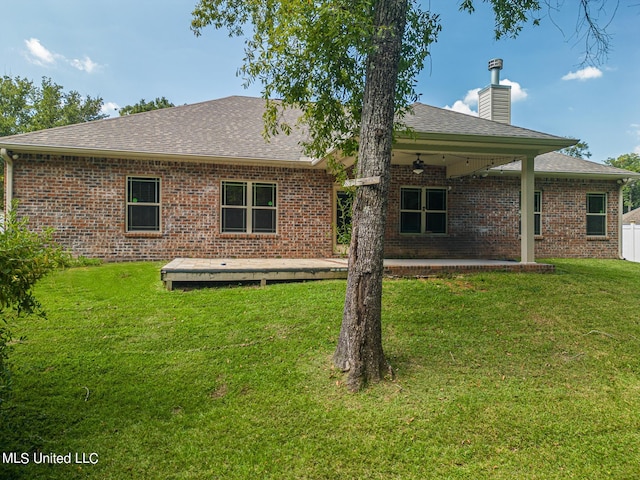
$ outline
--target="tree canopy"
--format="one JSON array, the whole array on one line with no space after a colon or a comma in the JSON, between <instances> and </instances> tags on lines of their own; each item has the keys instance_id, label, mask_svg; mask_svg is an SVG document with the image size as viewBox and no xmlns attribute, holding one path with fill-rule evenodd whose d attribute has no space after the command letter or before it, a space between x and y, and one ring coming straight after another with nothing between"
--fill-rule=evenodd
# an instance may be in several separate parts
<instances>
[{"instance_id":1,"label":"tree canopy","mask_svg":"<svg viewBox=\"0 0 640 480\"><path fill-rule=\"evenodd\" d=\"M377 28L374 21L375 0L352 0L322 1L294 0L283 2L266 2L259 0L230 1L222 0L201 0L193 13L192 29L198 36L208 24L216 28L226 28L231 36L246 36L245 63L238 69L246 84L259 82L264 86L263 95L267 101L266 134L288 133L293 126L281 122L278 108L299 107L303 112L302 122L310 129L312 140L305 146L310 155L322 157L330 150L338 149L352 154L356 148L355 138L359 135L365 83L366 61L372 50L372 38ZM402 112L418 98L415 88L415 77L423 68L431 44L435 42L440 29L439 16L422 10L416 2L412 2L412 7L407 13L395 100L396 111ZM281 102L270 102L271 98L278 98Z\"/></svg>"},{"instance_id":2,"label":"tree canopy","mask_svg":"<svg viewBox=\"0 0 640 480\"><path fill-rule=\"evenodd\" d=\"M133 105L129 105L119 108L119 116L124 116L139 113L166 108L172 107L176 106L163 96L163 97L147 102L143 98L137 103Z\"/></svg>"},{"instance_id":3,"label":"tree canopy","mask_svg":"<svg viewBox=\"0 0 640 480\"><path fill-rule=\"evenodd\" d=\"M55 83L49 78L43 77L40 85L36 85L33 81L20 77L13 78L5 75L0 80L0 136L11 135L95 120L108 117L100 112L104 102L102 98L88 96L84 97L76 91L65 92L62 86Z\"/></svg>"},{"instance_id":4,"label":"tree canopy","mask_svg":"<svg viewBox=\"0 0 640 480\"><path fill-rule=\"evenodd\" d=\"M615 158L608 158L604 163L611 166L635 172L640 172L640 155L636 153L628 153ZM640 207L640 182L634 182L626 185L623 188L623 202L626 211L632 210Z\"/></svg>"},{"instance_id":5,"label":"tree canopy","mask_svg":"<svg viewBox=\"0 0 640 480\"><path fill-rule=\"evenodd\" d=\"M583 141L580 141L574 145L560 150L563 154L578 158L587 159L593 156L589 150L589 144Z\"/></svg>"}]
</instances>

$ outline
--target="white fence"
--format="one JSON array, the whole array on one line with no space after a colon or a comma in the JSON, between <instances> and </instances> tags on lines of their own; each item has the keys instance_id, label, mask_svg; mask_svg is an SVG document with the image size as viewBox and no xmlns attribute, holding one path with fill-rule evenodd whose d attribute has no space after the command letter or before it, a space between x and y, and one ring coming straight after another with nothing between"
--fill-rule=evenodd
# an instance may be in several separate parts
<instances>
[{"instance_id":1,"label":"white fence","mask_svg":"<svg viewBox=\"0 0 640 480\"><path fill-rule=\"evenodd\" d=\"M622 256L627 260L635 262L640 262L640 225L634 224L630 224L628 225L623 225L622 232Z\"/></svg>"}]
</instances>

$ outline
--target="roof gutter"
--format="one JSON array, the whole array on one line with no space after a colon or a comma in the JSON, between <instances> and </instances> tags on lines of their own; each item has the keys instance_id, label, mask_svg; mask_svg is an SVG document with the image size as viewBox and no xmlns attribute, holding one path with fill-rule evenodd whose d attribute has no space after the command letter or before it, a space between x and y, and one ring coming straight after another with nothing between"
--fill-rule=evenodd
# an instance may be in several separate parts
<instances>
[{"instance_id":1,"label":"roof gutter","mask_svg":"<svg viewBox=\"0 0 640 480\"><path fill-rule=\"evenodd\" d=\"M267 165L277 167L290 167L307 168L315 165L311 159L303 158L296 160L240 157L224 157L199 154L179 153L167 153L147 151L138 152L123 150L111 150L91 148L22 144L7 144L6 145L20 151L38 154L55 154L65 156L77 156L107 158L146 159L169 161L227 163L231 161L237 161L244 165Z\"/></svg>"},{"instance_id":2,"label":"roof gutter","mask_svg":"<svg viewBox=\"0 0 640 480\"><path fill-rule=\"evenodd\" d=\"M623 218L624 206L623 191L624 183L619 185L618 212L618 255L619 259L624 260L623 249Z\"/></svg>"},{"instance_id":3,"label":"roof gutter","mask_svg":"<svg viewBox=\"0 0 640 480\"><path fill-rule=\"evenodd\" d=\"M13 160L17 159L19 155L15 155L11 153L5 148L0 148L0 156L4 161L6 165L5 172L5 218L7 218L9 212L12 207L13 199L13 173L14 167Z\"/></svg>"}]
</instances>

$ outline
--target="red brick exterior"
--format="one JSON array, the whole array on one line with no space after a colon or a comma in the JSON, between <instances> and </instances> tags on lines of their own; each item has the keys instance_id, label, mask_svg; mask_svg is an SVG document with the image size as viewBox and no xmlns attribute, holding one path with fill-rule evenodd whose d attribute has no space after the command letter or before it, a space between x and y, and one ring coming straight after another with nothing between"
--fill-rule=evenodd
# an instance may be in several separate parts
<instances>
[{"instance_id":1,"label":"red brick exterior","mask_svg":"<svg viewBox=\"0 0 640 480\"><path fill-rule=\"evenodd\" d=\"M14 197L20 201L19 214L28 216L33 227L54 227L57 240L77 255L111 261L130 260L166 260L178 257L262 257L315 258L333 256L332 222L334 186L332 177L323 170L254 166L235 166L206 163L26 155L14 163ZM413 174L409 166L393 166L385 245L387 258L462 258L517 259L521 255L518 220L520 181L517 177L499 176L480 178L446 179L444 167L430 167L421 175ZM535 258L564 257L617 258L619 237L618 216L618 185L614 182L568 179L536 178L536 190L542 191L542 235L536 238ZM277 234L221 234L220 190L222 180L275 182L277 186ZM400 190L401 186L430 186L448 188L448 231L446 235L407 235L399 233ZM161 205L162 231L158 233L125 233L126 182L127 176L158 176L161 180ZM607 237L586 237L586 193L607 192Z\"/></svg>"},{"instance_id":2,"label":"red brick exterior","mask_svg":"<svg viewBox=\"0 0 640 480\"><path fill-rule=\"evenodd\" d=\"M418 176L405 166L393 166L385 249L387 258L461 258L516 259L520 258L519 211L520 178L508 176L467 177L447 180L444 167L431 167ZM618 258L619 226L619 185L613 181L598 181L582 179L560 179L536 177L534 188L542 194L541 235L535 239L535 258L568 257L599 258ZM400 234L400 189L404 186L444 187L448 189L448 231L446 235L428 235ZM587 193L607 193L607 237L586 237L586 199Z\"/></svg>"},{"instance_id":3,"label":"red brick exterior","mask_svg":"<svg viewBox=\"0 0 640 480\"><path fill-rule=\"evenodd\" d=\"M177 257L328 257L332 255L331 205L334 180L323 170L298 169L197 163L48 156L44 158L32 156L14 162L14 197L20 201L19 214L28 216L32 225L55 227L55 238L77 255L114 261L125 260L165 260ZM220 189L222 180L231 180L275 182L277 186L277 234L222 234L220 224ZM158 233L125 233L126 176L156 176L161 178L161 211L162 231Z\"/></svg>"}]
</instances>

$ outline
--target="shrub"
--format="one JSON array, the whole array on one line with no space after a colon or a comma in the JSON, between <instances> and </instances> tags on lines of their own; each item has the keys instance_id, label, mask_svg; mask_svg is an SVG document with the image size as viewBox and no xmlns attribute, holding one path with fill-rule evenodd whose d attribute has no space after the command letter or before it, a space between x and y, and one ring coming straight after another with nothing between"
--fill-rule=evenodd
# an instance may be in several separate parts
<instances>
[{"instance_id":1,"label":"shrub","mask_svg":"<svg viewBox=\"0 0 640 480\"><path fill-rule=\"evenodd\" d=\"M69 255L52 241L53 231L49 229L42 232L33 232L28 229L28 219L18 219L14 208L9 212L0 229L0 405L6 396L10 386L10 374L8 366L11 336L9 328L9 320L17 315L35 314L44 316L44 311L32 292L32 288L38 280L53 270L68 263Z\"/></svg>"}]
</instances>

